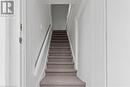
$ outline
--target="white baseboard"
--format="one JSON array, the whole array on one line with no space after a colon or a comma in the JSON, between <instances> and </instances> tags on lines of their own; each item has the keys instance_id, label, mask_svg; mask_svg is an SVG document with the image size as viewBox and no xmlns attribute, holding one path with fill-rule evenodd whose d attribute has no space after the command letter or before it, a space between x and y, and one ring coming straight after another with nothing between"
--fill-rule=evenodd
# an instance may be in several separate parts
<instances>
[{"instance_id":1,"label":"white baseboard","mask_svg":"<svg viewBox=\"0 0 130 87\"><path fill-rule=\"evenodd\" d=\"M39 59L35 68L34 69L34 73L33 71L34 76L38 77L36 76L38 76L39 79L38 80L37 87L39 87L39 85L40 81L44 78L45 74L45 72L44 72L46 68L46 66L48 59L47 61L48 55L48 53L51 39L52 31L52 26L51 26L49 31L47 32L49 32L47 36L44 44L42 48L41 55L40 53ZM44 57L44 61L42 61L43 59ZM44 62L44 63L43 64L43 62ZM41 67L42 67L42 68L41 69ZM39 71L40 71L40 72L39 73Z\"/></svg>"},{"instance_id":2,"label":"white baseboard","mask_svg":"<svg viewBox=\"0 0 130 87\"><path fill-rule=\"evenodd\" d=\"M47 46L47 53L45 58L45 62L42 69L41 74L39 77L38 86L40 82L45 76L45 72L46 66L48 59L48 53L50 45L51 40L52 30L49 35L49 37L47 43L49 43L45 46Z\"/></svg>"},{"instance_id":3,"label":"white baseboard","mask_svg":"<svg viewBox=\"0 0 130 87\"><path fill-rule=\"evenodd\" d=\"M73 50L72 43L70 39L70 36L67 30L67 33L69 41L72 54L74 63L76 64L74 65L76 70L78 69L76 56L75 55Z\"/></svg>"}]
</instances>

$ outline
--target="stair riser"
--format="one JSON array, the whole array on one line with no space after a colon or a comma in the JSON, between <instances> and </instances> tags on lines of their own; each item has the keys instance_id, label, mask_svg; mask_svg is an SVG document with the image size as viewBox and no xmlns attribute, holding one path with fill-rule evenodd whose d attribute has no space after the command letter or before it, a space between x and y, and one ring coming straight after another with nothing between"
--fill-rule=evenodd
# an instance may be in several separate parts
<instances>
[{"instance_id":1,"label":"stair riser","mask_svg":"<svg viewBox=\"0 0 130 87\"><path fill-rule=\"evenodd\" d=\"M57 39L62 38L63 41L64 38L68 38L68 37L64 35L65 36L52 36L53 39L56 39L59 38Z\"/></svg>"},{"instance_id":2,"label":"stair riser","mask_svg":"<svg viewBox=\"0 0 130 87\"><path fill-rule=\"evenodd\" d=\"M72 62L72 59L54 59L50 58L52 59L48 59L48 62Z\"/></svg>"},{"instance_id":3,"label":"stair riser","mask_svg":"<svg viewBox=\"0 0 130 87\"><path fill-rule=\"evenodd\" d=\"M76 76L76 73L46 73L47 76Z\"/></svg>"},{"instance_id":4,"label":"stair riser","mask_svg":"<svg viewBox=\"0 0 130 87\"><path fill-rule=\"evenodd\" d=\"M58 34L68 34L65 32L53 32L53 35Z\"/></svg>"},{"instance_id":5,"label":"stair riser","mask_svg":"<svg viewBox=\"0 0 130 87\"><path fill-rule=\"evenodd\" d=\"M47 86L46 85L42 86L39 87L86 87L84 86L79 86L81 85L77 86L78 85L74 86L69 86L71 85L63 86L64 85L57 86L59 85L53 86L55 85L51 86Z\"/></svg>"},{"instance_id":6,"label":"stair riser","mask_svg":"<svg viewBox=\"0 0 130 87\"><path fill-rule=\"evenodd\" d=\"M68 41L51 41L51 43L62 43L60 44L64 43L68 43Z\"/></svg>"},{"instance_id":7,"label":"stair riser","mask_svg":"<svg viewBox=\"0 0 130 87\"><path fill-rule=\"evenodd\" d=\"M68 40L68 37L52 37L52 40Z\"/></svg>"},{"instance_id":8,"label":"stair riser","mask_svg":"<svg viewBox=\"0 0 130 87\"><path fill-rule=\"evenodd\" d=\"M72 59L72 56L64 56L63 54L63 56L59 54L57 55L59 56L48 56L48 59Z\"/></svg>"},{"instance_id":9,"label":"stair riser","mask_svg":"<svg viewBox=\"0 0 130 87\"><path fill-rule=\"evenodd\" d=\"M67 34L53 34L52 37L55 36L66 36L67 38Z\"/></svg>"},{"instance_id":10,"label":"stair riser","mask_svg":"<svg viewBox=\"0 0 130 87\"><path fill-rule=\"evenodd\" d=\"M50 43L51 47L70 47L69 44L61 43L51 43L51 45Z\"/></svg>"},{"instance_id":11,"label":"stair riser","mask_svg":"<svg viewBox=\"0 0 130 87\"><path fill-rule=\"evenodd\" d=\"M50 49L57 49L55 50L60 49L70 49L70 46L62 47L57 47L51 46Z\"/></svg>"},{"instance_id":12,"label":"stair riser","mask_svg":"<svg viewBox=\"0 0 130 87\"><path fill-rule=\"evenodd\" d=\"M50 44L50 49L70 49L70 48L69 44L65 44L65 46L62 44L57 44L57 46L54 45L54 43L52 44Z\"/></svg>"},{"instance_id":13,"label":"stair riser","mask_svg":"<svg viewBox=\"0 0 130 87\"><path fill-rule=\"evenodd\" d=\"M49 65L51 64L47 65L47 68L51 68L55 69L53 68L58 69L56 68L61 69L73 69L74 67L74 65Z\"/></svg>"},{"instance_id":14,"label":"stair riser","mask_svg":"<svg viewBox=\"0 0 130 87\"><path fill-rule=\"evenodd\" d=\"M67 37L67 34L63 33L56 33L51 36L60 35L66 35Z\"/></svg>"},{"instance_id":15,"label":"stair riser","mask_svg":"<svg viewBox=\"0 0 130 87\"><path fill-rule=\"evenodd\" d=\"M67 40L51 40L51 42L68 42L69 44L69 41Z\"/></svg>"},{"instance_id":16,"label":"stair riser","mask_svg":"<svg viewBox=\"0 0 130 87\"><path fill-rule=\"evenodd\" d=\"M53 35L52 38L68 38L68 36L66 35Z\"/></svg>"},{"instance_id":17,"label":"stair riser","mask_svg":"<svg viewBox=\"0 0 130 87\"><path fill-rule=\"evenodd\" d=\"M66 30L56 30L52 32L55 33L60 33L58 32L63 33L61 32L65 33L66 33Z\"/></svg>"},{"instance_id":18,"label":"stair riser","mask_svg":"<svg viewBox=\"0 0 130 87\"><path fill-rule=\"evenodd\" d=\"M50 51L49 54L71 54L71 52L69 51Z\"/></svg>"},{"instance_id":19,"label":"stair riser","mask_svg":"<svg viewBox=\"0 0 130 87\"><path fill-rule=\"evenodd\" d=\"M71 56L71 54L49 54L49 56Z\"/></svg>"},{"instance_id":20,"label":"stair riser","mask_svg":"<svg viewBox=\"0 0 130 87\"><path fill-rule=\"evenodd\" d=\"M71 44L67 43L52 43L49 45L55 45L53 46L60 45L64 45L62 46L66 45L68 46L69 45Z\"/></svg>"},{"instance_id":21,"label":"stair riser","mask_svg":"<svg viewBox=\"0 0 130 87\"><path fill-rule=\"evenodd\" d=\"M56 49L50 48L50 51L70 51L70 49L69 48L65 49L58 49L54 48Z\"/></svg>"},{"instance_id":22,"label":"stair riser","mask_svg":"<svg viewBox=\"0 0 130 87\"><path fill-rule=\"evenodd\" d=\"M52 38L52 41L56 40L59 41L63 41L61 40L65 41L68 41L68 38Z\"/></svg>"}]
</instances>

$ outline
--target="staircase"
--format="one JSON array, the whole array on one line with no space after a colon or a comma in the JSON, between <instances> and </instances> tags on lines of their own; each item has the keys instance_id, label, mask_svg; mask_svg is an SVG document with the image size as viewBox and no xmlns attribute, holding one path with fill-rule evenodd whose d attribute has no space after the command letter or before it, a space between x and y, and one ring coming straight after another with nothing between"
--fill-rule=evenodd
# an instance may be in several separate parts
<instances>
[{"instance_id":1,"label":"staircase","mask_svg":"<svg viewBox=\"0 0 130 87\"><path fill-rule=\"evenodd\" d=\"M72 56L70 47L68 38L67 33L65 30L55 30L54 32L53 30L50 46L48 58L47 67L45 71L46 75L45 76L41 81L40 83L40 87L85 87L85 82L81 81L76 75L77 71L74 69L74 65L73 58Z\"/></svg>"}]
</instances>

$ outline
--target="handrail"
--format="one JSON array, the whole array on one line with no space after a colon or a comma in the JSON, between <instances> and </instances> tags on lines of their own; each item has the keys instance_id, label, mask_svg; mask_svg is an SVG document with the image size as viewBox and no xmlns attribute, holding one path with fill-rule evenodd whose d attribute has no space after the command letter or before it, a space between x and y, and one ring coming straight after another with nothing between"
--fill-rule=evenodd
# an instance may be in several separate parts
<instances>
[{"instance_id":1,"label":"handrail","mask_svg":"<svg viewBox=\"0 0 130 87\"><path fill-rule=\"evenodd\" d=\"M45 38L43 40L42 45L39 52L35 63L35 68L37 66L38 60L39 60L42 49L45 43L45 41L49 32L49 30L51 26L51 24L50 24L47 31L45 35Z\"/></svg>"}]
</instances>

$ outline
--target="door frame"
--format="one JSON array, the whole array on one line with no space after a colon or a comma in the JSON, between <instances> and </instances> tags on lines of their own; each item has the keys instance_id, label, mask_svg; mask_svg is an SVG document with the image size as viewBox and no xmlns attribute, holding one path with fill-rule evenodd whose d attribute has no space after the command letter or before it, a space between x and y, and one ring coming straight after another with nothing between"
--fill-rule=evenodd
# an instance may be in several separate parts
<instances>
[{"instance_id":1,"label":"door frame","mask_svg":"<svg viewBox=\"0 0 130 87\"><path fill-rule=\"evenodd\" d=\"M26 4L27 6L27 0L19 0L20 6L20 10L19 8L20 12L20 29L21 27L20 32L20 37L22 38L22 42L20 46L20 87L26 87L26 25L27 21L26 23L27 19L26 21L27 14L26 10L27 12L26 8L27 10L26 6L27 8Z\"/></svg>"}]
</instances>

